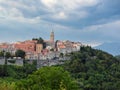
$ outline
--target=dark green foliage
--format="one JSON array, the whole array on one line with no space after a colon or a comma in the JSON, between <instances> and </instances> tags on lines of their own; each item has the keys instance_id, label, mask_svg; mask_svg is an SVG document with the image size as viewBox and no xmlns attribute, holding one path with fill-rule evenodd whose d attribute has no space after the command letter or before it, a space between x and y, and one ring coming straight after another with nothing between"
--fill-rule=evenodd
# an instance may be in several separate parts
<instances>
[{"instance_id":1,"label":"dark green foliage","mask_svg":"<svg viewBox=\"0 0 120 90\"><path fill-rule=\"evenodd\" d=\"M7 65L0 65L0 77L6 77L8 75L7 68L8 70Z\"/></svg>"},{"instance_id":2,"label":"dark green foliage","mask_svg":"<svg viewBox=\"0 0 120 90\"><path fill-rule=\"evenodd\" d=\"M10 58L11 57L11 53L9 52L1 51L0 53L0 57L4 57L5 55L6 58Z\"/></svg>"},{"instance_id":3,"label":"dark green foliage","mask_svg":"<svg viewBox=\"0 0 120 90\"><path fill-rule=\"evenodd\" d=\"M37 42L38 38L32 38L32 40L36 40Z\"/></svg>"},{"instance_id":4,"label":"dark green foliage","mask_svg":"<svg viewBox=\"0 0 120 90\"><path fill-rule=\"evenodd\" d=\"M51 50L50 48L50 51L54 51L53 47Z\"/></svg>"},{"instance_id":5,"label":"dark green foliage","mask_svg":"<svg viewBox=\"0 0 120 90\"><path fill-rule=\"evenodd\" d=\"M34 38L31 40L36 40L38 44L43 44L44 42L43 38L39 37L40 38Z\"/></svg>"},{"instance_id":6,"label":"dark green foliage","mask_svg":"<svg viewBox=\"0 0 120 90\"><path fill-rule=\"evenodd\" d=\"M63 59L64 54L62 53L60 53L60 57L62 57Z\"/></svg>"},{"instance_id":7,"label":"dark green foliage","mask_svg":"<svg viewBox=\"0 0 120 90\"><path fill-rule=\"evenodd\" d=\"M39 44L43 44L44 42L44 40L40 37L39 36L38 43Z\"/></svg>"},{"instance_id":8,"label":"dark green foliage","mask_svg":"<svg viewBox=\"0 0 120 90\"><path fill-rule=\"evenodd\" d=\"M24 66L20 66L8 65L0 65L0 76L3 77L9 77L13 78L18 79L26 78L29 74L33 74L31 73L37 70L36 66L36 62L35 61L31 64L25 64ZM10 60L10 62L11 62L11 61ZM13 60L13 62L14 62L14 61Z\"/></svg>"},{"instance_id":9,"label":"dark green foliage","mask_svg":"<svg viewBox=\"0 0 120 90\"><path fill-rule=\"evenodd\" d=\"M13 64L17 61L15 60L6 60L10 63L14 63Z\"/></svg>"},{"instance_id":10,"label":"dark green foliage","mask_svg":"<svg viewBox=\"0 0 120 90\"><path fill-rule=\"evenodd\" d=\"M2 50L0 53L0 57L4 57L4 52Z\"/></svg>"},{"instance_id":11,"label":"dark green foliage","mask_svg":"<svg viewBox=\"0 0 120 90\"><path fill-rule=\"evenodd\" d=\"M39 38L37 43L39 44L43 44L43 48L46 48L46 44L42 38L41 37Z\"/></svg>"},{"instance_id":12,"label":"dark green foliage","mask_svg":"<svg viewBox=\"0 0 120 90\"><path fill-rule=\"evenodd\" d=\"M115 56L117 60L119 60L120 62L120 55L116 55L118 56Z\"/></svg>"},{"instance_id":13,"label":"dark green foliage","mask_svg":"<svg viewBox=\"0 0 120 90\"><path fill-rule=\"evenodd\" d=\"M15 56L18 57L25 58L25 51L22 50L18 50L15 52Z\"/></svg>"},{"instance_id":14,"label":"dark green foliage","mask_svg":"<svg viewBox=\"0 0 120 90\"><path fill-rule=\"evenodd\" d=\"M5 57L8 58L12 57L11 56L11 53L10 52L6 52L6 53Z\"/></svg>"},{"instance_id":15,"label":"dark green foliage","mask_svg":"<svg viewBox=\"0 0 120 90\"><path fill-rule=\"evenodd\" d=\"M32 64L26 64L23 68L23 72L27 74L25 75L33 74L31 73L37 70L36 68L36 65Z\"/></svg>"},{"instance_id":16,"label":"dark green foliage","mask_svg":"<svg viewBox=\"0 0 120 90\"><path fill-rule=\"evenodd\" d=\"M116 58L109 54L100 50L92 49L92 48L88 46L86 47L81 47L81 50L79 52L71 53L71 60L64 65L64 68L70 72L71 72L72 76L78 80L79 85L80 89L87 90L120 90L120 62Z\"/></svg>"}]
</instances>

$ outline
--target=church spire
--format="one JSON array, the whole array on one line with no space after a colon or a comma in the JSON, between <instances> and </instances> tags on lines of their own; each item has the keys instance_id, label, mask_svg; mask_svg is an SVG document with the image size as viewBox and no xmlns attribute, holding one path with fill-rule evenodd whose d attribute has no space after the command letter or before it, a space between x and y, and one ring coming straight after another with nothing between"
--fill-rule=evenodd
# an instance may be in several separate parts
<instances>
[{"instance_id":1,"label":"church spire","mask_svg":"<svg viewBox=\"0 0 120 90\"><path fill-rule=\"evenodd\" d=\"M50 36L50 41L53 42L54 42L54 31L52 29Z\"/></svg>"}]
</instances>

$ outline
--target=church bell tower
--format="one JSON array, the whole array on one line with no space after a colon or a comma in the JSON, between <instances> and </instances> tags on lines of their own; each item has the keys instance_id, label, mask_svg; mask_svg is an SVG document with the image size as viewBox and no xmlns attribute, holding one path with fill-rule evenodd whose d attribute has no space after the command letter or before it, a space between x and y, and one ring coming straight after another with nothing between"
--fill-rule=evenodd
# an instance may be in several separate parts
<instances>
[{"instance_id":1,"label":"church bell tower","mask_svg":"<svg viewBox=\"0 0 120 90\"><path fill-rule=\"evenodd\" d=\"M54 42L54 32L52 31L50 35L50 41L53 42Z\"/></svg>"}]
</instances>

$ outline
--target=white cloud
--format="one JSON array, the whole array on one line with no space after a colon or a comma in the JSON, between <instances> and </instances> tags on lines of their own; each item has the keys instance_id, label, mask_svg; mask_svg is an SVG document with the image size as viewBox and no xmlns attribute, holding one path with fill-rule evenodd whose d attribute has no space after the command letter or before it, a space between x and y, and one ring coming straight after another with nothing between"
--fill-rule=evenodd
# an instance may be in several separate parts
<instances>
[{"instance_id":1,"label":"white cloud","mask_svg":"<svg viewBox=\"0 0 120 90\"><path fill-rule=\"evenodd\" d=\"M58 15L62 18L66 18L66 16L64 12L60 12Z\"/></svg>"},{"instance_id":2,"label":"white cloud","mask_svg":"<svg viewBox=\"0 0 120 90\"><path fill-rule=\"evenodd\" d=\"M86 43L87 42L83 43L84 45L94 47L104 44L100 42L88 42Z\"/></svg>"},{"instance_id":3,"label":"white cloud","mask_svg":"<svg viewBox=\"0 0 120 90\"><path fill-rule=\"evenodd\" d=\"M0 8L0 17L1 21L3 19L6 21L13 20L19 22L34 23L38 23L40 21L40 17L38 16L31 18L28 17L30 16L26 17L25 17L23 12L19 9L19 7L22 8L31 10L35 10L34 7L34 6L29 8L29 6L28 6L23 3L19 3L13 0L7 2L6 0L2 1L4 0L0 0L0 4L3 3L8 6L6 7L1 5Z\"/></svg>"},{"instance_id":4,"label":"white cloud","mask_svg":"<svg viewBox=\"0 0 120 90\"><path fill-rule=\"evenodd\" d=\"M90 7L95 5L99 3L99 0L32 0L28 1L20 0L0 0L0 4L2 8L1 7L0 9L1 12L0 13L0 17L5 16L3 17L7 16L5 17L11 16L17 18L17 16L20 17L24 17L24 18L28 17L32 19L33 18L47 16L44 18L48 18L49 17L50 19L63 20L72 20L75 16L77 20L78 19L79 19L87 17L88 13L88 12L84 10L84 7ZM41 15L42 11L46 12L46 14L42 16ZM38 13L34 16L30 15L31 14ZM81 10L76 10L79 9ZM3 9L5 10L3 10L1 10Z\"/></svg>"},{"instance_id":5,"label":"white cloud","mask_svg":"<svg viewBox=\"0 0 120 90\"><path fill-rule=\"evenodd\" d=\"M52 18L59 19L67 19L67 14L64 12L58 12L60 13L55 13L52 17Z\"/></svg>"},{"instance_id":6,"label":"white cloud","mask_svg":"<svg viewBox=\"0 0 120 90\"><path fill-rule=\"evenodd\" d=\"M41 1L45 6L49 8L53 8L55 5L56 3L57 5L57 0L41 0Z\"/></svg>"},{"instance_id":7,"label":"white cloud","mask_svg":"<svg viewBox=\"0 0 120 90\"><path fill-rule=\"evenodd\" d=\"M40 17L30 18L26 18L21 16L19 17L10 17L6 20L12 20L24 23L33 23L31 24L35 23L39 23L40 21Z\"/></svg>"},{"instance_id":8,"label":"white cloud","mask_svg":"<svg viewBox=\"0 0 120 90\"><path fill-rule=\"evenodd\" d=\"M33 6L28 6L30 5L25 4L23 0L22 1L20 0L15 1L17 0L1 0L0 3L0 4L4 4L6 7L13 8L21 8L29 10L32 9L34 10ZM30 0L30 2L28 4L32 2Z\"/></svg>"},{"instance_id":9,"label":"white cloud","mask_svg":"<svg viewBox=\"0 0 120 90\"><path fill-rule=\"evenodd\" d=\"M7 17L5 18L10 17L17 17L22 16L22 14L18 9L14 8L8 8L0 7L0 17Z\"/></svg>"},{"instance_id":10,"label":"white cloud","mask_svg":"<svg viewBox=\"0 0 120 90\"><path fill-rule=\"evenodd\" d=\"M93 6L99 3L99 0L41 0L41 1L43 4L44 5L48 8L51 8L49 9L54 8L56 7L54 6L57 6L66 10L70 10L73 9L86 7Z\"/></svg>"},{"instance_id":11,"label":"white cloud","mask_svg":"<svg viewBox=\"0 0 120 90\"><path fill-rule=\"evenodd\" d=\"M10 8L12 9L0 7L0 19L3 19L3 17L5 21L13 20L19 22L33 23L38 23L40 21L40 17L29 18L25 18L23 14L17 9L15 8Z\"/></svg>"},{"instance_id":12,"label":"white cloud","mask_svg":"<svg viewBox=\"0 0 120 90\"><path fill-rule=\"evenodd\" d=\"M99 0L41 0L41 2L45 7L45 9L46 11L51 13L51 16L49 16L53 18L54 19L59 19L57 20L62 19L66 20L64 19L69 19L69 20L74 18L75 17L81 19L81 18L85 18L88 14L88 12L83 8L88 7L89 7L97 5L99 2Z\"/></svg>"}]
</instances>

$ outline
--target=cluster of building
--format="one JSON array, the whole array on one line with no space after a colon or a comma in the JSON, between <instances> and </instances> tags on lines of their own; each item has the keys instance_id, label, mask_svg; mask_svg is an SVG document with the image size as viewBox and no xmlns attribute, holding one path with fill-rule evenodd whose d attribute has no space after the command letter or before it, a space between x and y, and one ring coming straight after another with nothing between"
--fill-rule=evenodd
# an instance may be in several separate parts
<instances>
[{"instance_id":1,"label":"cluster of building","mask_svg":"<svg viewBox=\"0 0 120 90\"><path fill-rule=\"evenodd\" d=\"M66 40L68 41L61 41L59 40L55 41L54 38L54 32L52 31L50 35L50 40L44 40L45 46L45 48L43 44L44 43L38 43L38 40L32 39L34 40L28 40L21 42L11 43L13 44L6 43L2 43L0 44L0 48L1 52L3 50L7 52L9 52L14 55L16 51L20 49L21 50L25 51L26 53L26 59L33 60L38 59L43 60L52 59L56 57L60 57L61 52L64 55L68 53L69 53L73 52L78 51L80 50L80 46L83 45L79 42L73 42Z\"/></svg>"}]
</instances>

